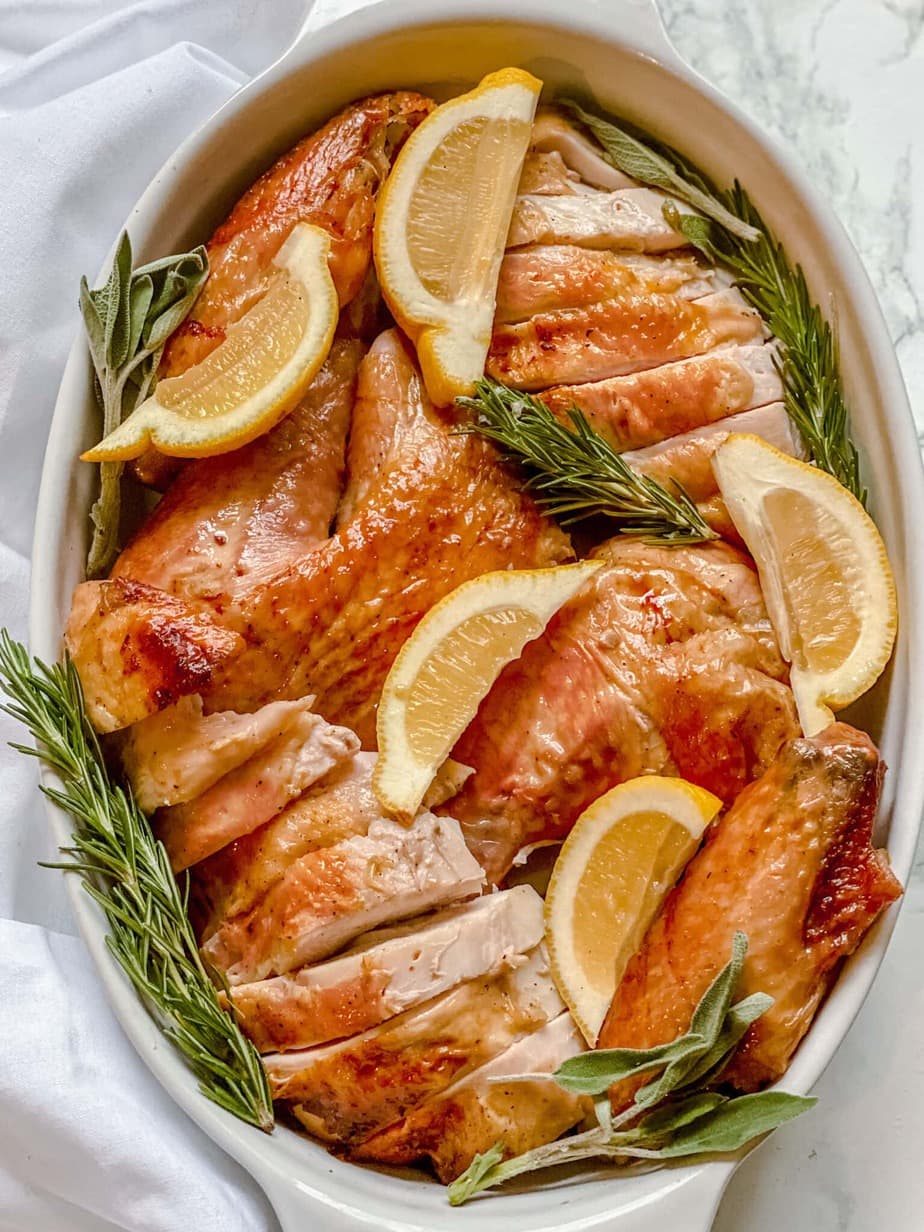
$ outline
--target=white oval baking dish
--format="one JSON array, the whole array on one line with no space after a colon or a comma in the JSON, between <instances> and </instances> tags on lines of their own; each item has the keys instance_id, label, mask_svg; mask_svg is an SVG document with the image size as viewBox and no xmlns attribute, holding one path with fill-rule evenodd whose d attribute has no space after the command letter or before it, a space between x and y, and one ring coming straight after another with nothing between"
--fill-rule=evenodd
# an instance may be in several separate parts
<instances>
[{"instance_id":1,"label":"white oval baking dish","mask_svg":"<svg viewBox=\"0 0 924 1232\"><path fill-rule=\"evenodd\" d=\"M879 827L895 871L904 882L910 869L924 797L924 762L916 746L924 723L924 645L912 622L924 605L924 553L914 531L924 524L924 493L918 447L898 366L869 282L841 226L798 168L730 104L683 63L667 39L651 0L534 0L515 17L490 0L384 0L316 32L307 29L277 63L229 102L166 162L126 222L140 260L184 248L204 239L237 195L274 156L349 100L382 89L407 86L453 93L492 69L511 63L531 69L551 86L588 86L606 108L638 122L679 148L724 183L738 176L805 273L816 299L837 311L845 385L877 517L896 571L902 620L893 667L854 717L876 737L890 766ZM157 1031L105 949L103 917L74 878L70 883L74 912L117 1015L141 1056L181 1107L264 1186L285 1230L308 1227L340 1232L374 1228L419 1232L504 1228L505 1232L608 1228L618 1232L706 1232L736 1162L728 1159L635 1176L585 1171L551 1183L525 1185L454 1211L440 1186L426 1180L340 1163L321 1147L281 1127L269 1138L237 1121L200 1096L193 1078ZM90 369L82 336L74 343L62 381L45 458L33 553L31 638L34 652L48 660L58 656L72 589L82 576L92 476L75 458L95 438ZM895 907L883 917L847 965L785 1078L786 1090L808 1092L846 1033L873 980L897 916ZM69 819L50 807L55 841L68 839Z\"/></svg>"}]
</instances>

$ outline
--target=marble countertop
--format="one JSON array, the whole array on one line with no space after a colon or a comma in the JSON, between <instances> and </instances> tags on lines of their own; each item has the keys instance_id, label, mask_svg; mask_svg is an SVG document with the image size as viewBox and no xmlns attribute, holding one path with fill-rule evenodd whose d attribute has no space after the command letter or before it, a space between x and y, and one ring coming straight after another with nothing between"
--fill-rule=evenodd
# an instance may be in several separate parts
<instances>
[{"instance_id":1,"label":"marble countertop","mask_svg":"<svg viewBox=\"0 0 924 1232\"><path fill-rule=\"evenodd\" d=\"M924 186L924 0L658 0L667 28L678 50L699 71L796 152L847 227L873 281L899 355L922 441L924 437L924 210L920 207ZM924 1226L924 978L924 850L920 850L890 950L862 1013L815 1090L820 1104L804 1118L776 1134L738 1169L723 1201L713 1232L908 1232Z\"/></svg>"}]
</instances>

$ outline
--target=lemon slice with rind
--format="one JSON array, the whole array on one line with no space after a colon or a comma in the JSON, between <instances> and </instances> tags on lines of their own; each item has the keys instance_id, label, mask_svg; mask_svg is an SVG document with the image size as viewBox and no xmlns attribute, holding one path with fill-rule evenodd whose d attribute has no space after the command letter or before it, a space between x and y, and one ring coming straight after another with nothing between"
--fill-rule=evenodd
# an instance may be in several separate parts
<instances>
[{"instance_id":1,"label":"lemon slice with rind","mask_svg":"<svg viewBox=\"0 0 924 1232\"><path fill-rule=\"evenodd\" d=\"M704 831L722 806L719 798L683 779L652 776L637 777L610 790L582 812L563 845L550 879L545 905L546 941L554 980L587 1042L593 1046L620 978L663 901L698 846Z\"/></svg>"},{"instance_id":2,"label":"lemon slice with rind","mask_svg":"<svg viewBox=\"0 0 924 1232\"><path fill-rule=\"evenodd\" d=\"M383 294L394 317L415 344L428 394L436 405L448 405L457 395L473 393L474 382L482 375L491 336L498 276L522 166L530 143L532 120L543 83L523 70L509 68L487 75L475 89L441 105L409 136L379 196L374 233L375 264Z\"/></svg>"},{"instance_id":3,"label":"lemon slice with rind","mask_svg":"<svg viewBox=\"0 0 924 1232\"><path fill-rule=\"evenodd\" d=\"M858 500L828 473L784 454L754 435L732 435L717 449L713 463L721 492L732 519L757 564L767 607L784 657L791 665L791 682L803 731L808 736L819 733L833 720L833 712L855 701L875 683L891 657L897 626L896 590L886 550L877 528Z\"/></svg>"},{"instance_id":4,"label":"lemon slice with rind","mask_svg":"<svg viewBox=\"0 0 924 1232\"><path fill-rule=\"evenodd\" d=\"M377 740L379 753L373 777L373 788L384 810L405 822L414 816L430 784L504 666L519 656L527 642L539 636L554 613L600 568L601 561L586 561L579 564L525 571L495 571L466 582L437 603L420 622L392 665L384 686L377 712Z\"/></svg>"},{"instance_id":5,"label":"lemon slice with rind","mask_svg":"<svg viewBox=\"0 0 924 1232\"><path fill-rule=\"evenodd\" d=\"M297 404L328 355L338 320L339 301L328 263L331 237L319 227L298 223L280 248L266 293L239 321L229 326L226 339L201 362L178 376L160 381L154 392L122 424L82 457L89 461L125 460L139 456L150 446L171 456L200 457L223 453L243 445L271 428Z\"/></svg>"}]
</instances>

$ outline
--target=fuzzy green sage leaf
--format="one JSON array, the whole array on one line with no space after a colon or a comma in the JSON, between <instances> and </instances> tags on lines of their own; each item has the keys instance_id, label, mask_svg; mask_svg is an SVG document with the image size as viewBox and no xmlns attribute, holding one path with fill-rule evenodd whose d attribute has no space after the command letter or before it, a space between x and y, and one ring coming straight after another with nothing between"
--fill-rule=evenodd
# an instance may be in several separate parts
<instances>
[{"instance_id":1,"label":"fuzzy green sage leaf","mask_svg":"<svg viewBox=\"0 0 924 1232\"><path fill-rule=\"evenodd\" d=\"M750 1141L811 1109L817 1102L817 1098L800 1096L778 1091L766 1091L737 1097L729 1100L698 1118L676 1127L671 1142L659 1151L660 1158L668 1159L708 1153L721 1153L735 1151Z\"/></svg>"},{"instance_id":2,"label":"fuzzy green sage leaf","mask_svg":"<svg viewBox=\"0 0 924 1232\"><path fill-rule=\"evenodd\" d=\"M102 411L103 437L109 434L150 394L156 382L156 372L165 343L190 310L208 275L208 262L204 246L180 255L166 257L133 270L131 245L127 233L122 232L107 280L99 289L90 289L85 277L81 280L79 301L95 376L95 391ZM86 574L91 577L106 573L117 555L123 463L106 461L100 465L100 491L91 511L93 533Z\"/></svg>"}]
</instances>

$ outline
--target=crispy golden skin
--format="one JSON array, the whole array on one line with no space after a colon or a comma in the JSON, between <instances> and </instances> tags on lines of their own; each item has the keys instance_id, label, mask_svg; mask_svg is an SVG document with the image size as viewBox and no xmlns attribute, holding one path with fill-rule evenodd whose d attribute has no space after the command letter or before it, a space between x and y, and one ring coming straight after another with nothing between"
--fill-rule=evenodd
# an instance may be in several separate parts
<instances>
[{"instance_id":1,"label":"crispy golden skin","mask_svg":"<svg viewBox=\"0 0 924 1232\"><path fill-rule=\"evenodd\" d=\"M64 641L80 675L90 719L100 733L121 729L173 704L184 696L201 690L219 664L235 657L243 647L242 637L221 625L210 610L193 605L148 585L120 578L107 581L82 583L75 589Z\"/></svg>"},{"instance_id":2,"label":"crispy golden skin","mask_svg":"<svg viewBox=\"0 0 924 1232\"><path fill-rule=\"evenodd\" d=\"M337 511L337 524L340 529L349 522L368 499L373 488L387 467L393 464L410 435L428 412L425 390L417 372L412 347L396 329L389 329L378 336L361 366L352 417L347 458L347 483Z\"/></svg>"},{"instance_id":3,"label":"crispy golden skin","mask_svg":"<svg viewBox=\"0 0 924 1232\"><path fill-rule=\"evenodd\" d=\"M538 396L563 422L568 423L568 412L576 406L595 429L619 452L641 449L716 422L754 406L762 405L781 395L782 387L776 372L764 373L770 349L758 346L722 349L621 377L582 384L552 387Z\"/></svg>"},{"instance_id":4,"label":"crispy golden skin","mask_svg":"<svg viewBox=\"0 0 924 1232\"><path fill-rule=\"evenodd\" d=\"M901 886L889 868L886 854L870 845L884 767L869 737L840 722L812 739L797 738L787 743L766 774L743 791L725 817L714 826L649 930L638 953L630 961L601 1030L598 1046L642 1048L672 1039L687 1030L697 1002L729 958L734 931L744 931L750 940L739 995L762 991L774 997L774 1005L749 1030L723 1078L742 1091L754 1090L781 1077L834 977L840 960L852 953L881 910L901 894ZM624 1083L612 1092L618 1108L630 1101L634 1088Z\"/></svg>"},{"instance_id":5,"label":"crispy golden skin","mask_svg":"<svg viewBox=\"0 0 924 1232\"><path fill-rule=\"evenodd\" d=\"M563 838L584 807L615 784L646 772L679 774L715 792L727 803L769 766L783 742L799 731L786 671L768 620L754 566L748 557L725 543L673 549L620 539L605 544L595 554L608 562L549 623L545 631L502 673L452 755L477 771L444 809L462 822L468 843L494 881L503 877L520 847L542 840Z\"/></svg>"},{"instance_id":6,"label":"crispy golden skin","mask_svg":"<svg viewBox=\"0 0 924 1232\"><path fill-rule=\"evenodd\" d=\"M342 306L349 303L361 289L370 266L375 199L380 186L405 138L433 108L432 101L411 91L372 96L352 104L279 158L244 194L207 244L210 267L209 278L190 315L169 340L161 367L161 376L175 376L202 360L225 339L228 326L239 320L265 291L274 257L294 225L302 221L327 229L332 239L330 266ZM177 470L177 463L150 450L134 466L137 478L161 488Z\"/></svg>"},{"instance_id":7,"label":"crispy golden skin","mask_svg":"<svg viewBox=\"0 0 924 1232\"><path fill-rule=\"evenodd\" d=\"M575 308L551 310L539 313L522 323L495 326L486 367L487 374L504 384L525 390L539 390L552 385L592 381L618 376L703 353L727 343L742 345L759 342L763 334L759 316L747 307L737 291L723 291L691 302L674 293L651 290L642 278L632 277L607 300Z\"/></svg>"},{"instance_id":8,"label":"crispy golden skin","mask_svg":"<svg viewBox=\"0 0 924 1232\"><path fill-rule=\"evenodd\" d=\"M116 561L112 575L145 582L185 598L206 600L223 609L328 538L343 484L346 443L362 346L358 341L338 340L299 406L268 433L238 450L189 463Z\"/></svg>"},{"instance_id":9,"label":"crispy golden skin","mask_svg":"<svg viewBox=\"0 0 924 1232\"><path fill-rule=\"evenodd\" d=\"M613 299L620 301L629 294L642 295L661 293L685 299L698 297L718 289L714 275L687 252L665 256L655 256L586 249L573 245L537 245L507 252L501 266L497 291L496 324L508 324L525 321L539 313L584 307Z\"/></svg>"}]
</instances>

